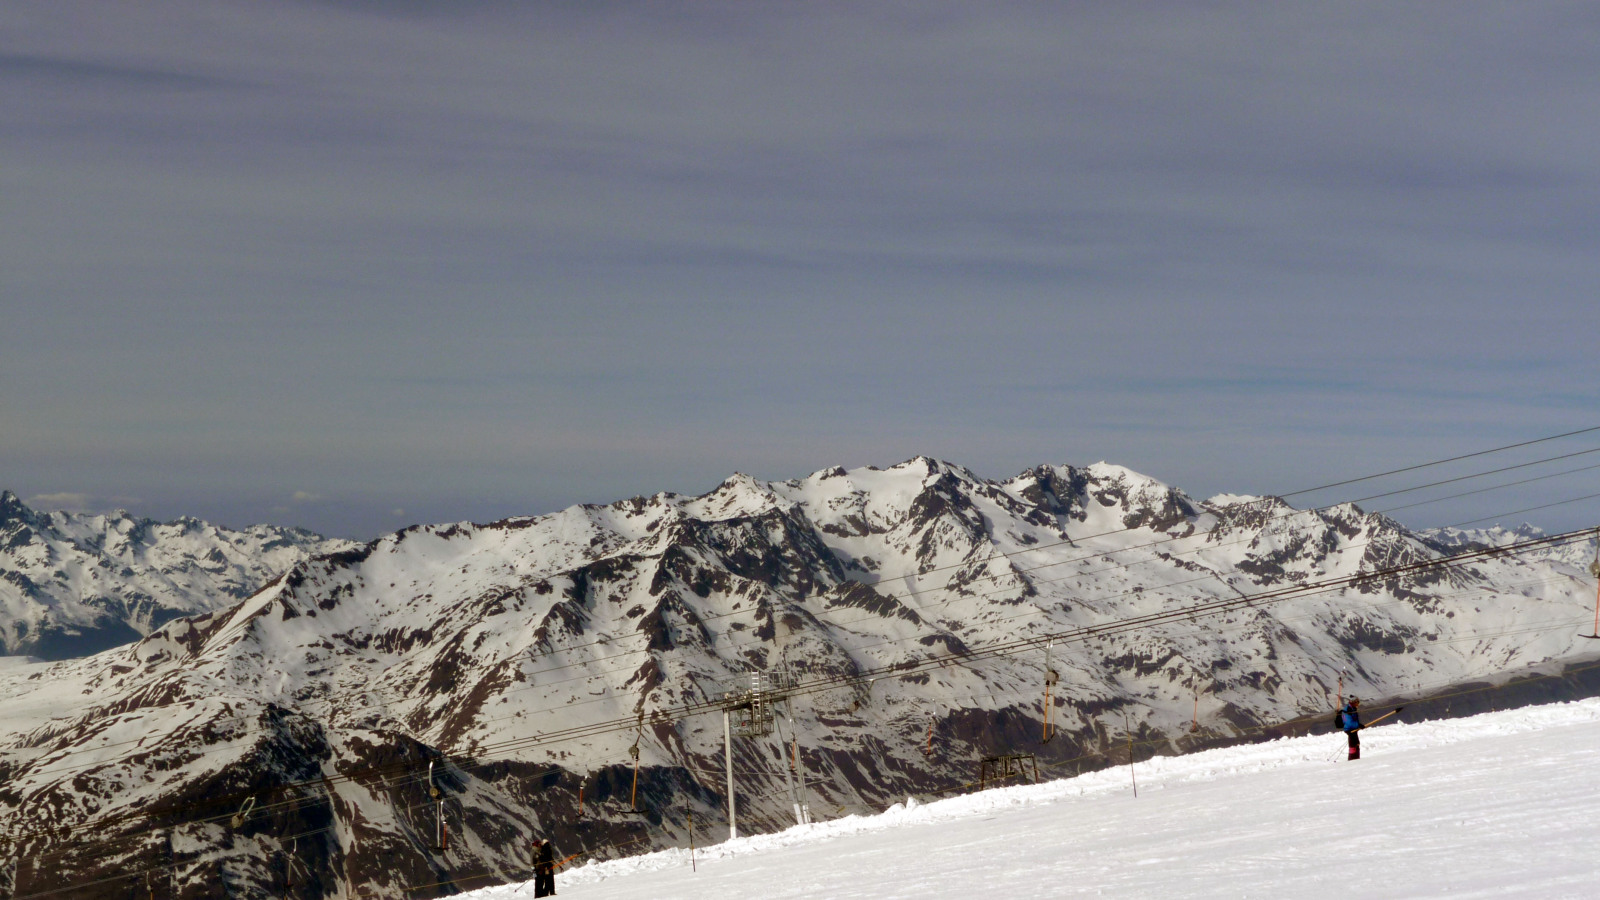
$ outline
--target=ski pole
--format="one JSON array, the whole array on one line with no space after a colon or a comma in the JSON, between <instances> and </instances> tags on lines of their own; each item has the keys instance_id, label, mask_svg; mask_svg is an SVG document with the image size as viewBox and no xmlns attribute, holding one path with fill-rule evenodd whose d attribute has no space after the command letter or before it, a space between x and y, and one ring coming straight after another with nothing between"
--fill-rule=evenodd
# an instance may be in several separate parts
<instances>
[{"instance_id":1,"label":"ski pole","mask_svg":"<svg viewBox=\"0 0 1600 900\"><path fill-rule=\"evenodd\" d=\"M1398 707L1393 710L1369 722L1362 725L1357 729L1351 730L1359 730L1374 725L1383 720L1396 715L1402 711L1404 707Z\"/></svg>"}]
</instances>

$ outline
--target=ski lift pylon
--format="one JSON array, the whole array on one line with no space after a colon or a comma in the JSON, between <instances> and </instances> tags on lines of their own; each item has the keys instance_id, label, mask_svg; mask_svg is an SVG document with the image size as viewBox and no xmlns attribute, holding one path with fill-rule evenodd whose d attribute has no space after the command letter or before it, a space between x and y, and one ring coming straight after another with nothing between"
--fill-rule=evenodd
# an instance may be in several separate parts
<instances>
[{"instance_id":1,"label":"ski lift pylon","mask_svg":"<svg viewBox=\"0 0 1600 900\"><path fill-rule=\"evenodd\" d=\"M641 753L639 745L642 737L642 730L644 715L642 709L639 714L635 740L628 751L633 761L633 771L632 788L630 796L630 814L643 815L647 812L638 808L637 801L637 792Z\"/></svg>"},{"instance_id":2,"label":"ski lift pylon","mask_svg":"<svg viewBox=\"0 0 1600 900\"><path fill-rule=\"evenodd\" d=\"M1044 675L1045 686L1042 743L1047 743L1053 738L1054 734L1052 719L1052 688L1059 682L1059 675L1052 665L1051 652L1054 640L1047 642L1045 658Z\"/></svg>"}]
</instances>

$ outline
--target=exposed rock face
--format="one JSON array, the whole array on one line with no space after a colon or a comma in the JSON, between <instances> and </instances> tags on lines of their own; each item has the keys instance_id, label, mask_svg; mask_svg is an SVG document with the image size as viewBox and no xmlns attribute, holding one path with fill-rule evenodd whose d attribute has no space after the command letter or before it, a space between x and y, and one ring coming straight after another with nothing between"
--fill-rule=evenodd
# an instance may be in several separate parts
<instances>
[{"instance_id":1,"label":"exposed rock face","mask_svg":"<svg viewBox=\"0 0 1600 900\"><path fill-rule=\"evenodd\" d=\"M1053 648L1055 739L1042 744L1043 655L962 659L1000 642L1437 557L1442 544L1350 506L1299 512L1269 497L1201 501L1119 466L1044 466L999 483L924 457L884 470L823 470L803 480L770 484L738 475L700 498L663 494L524 519L409 529L353 549L307 561L232 608L167 623L133 645L85 659L0 670L0 833L25 834L17 895L79 886L63 896L436 896L529 874L532 834L552 836L564 854L613 855L686 842L691 811L702 843L722 835L722 724L714 713L680 718L655 714L712 698L740 673L781 667L805 680L894 668L903 674L796 698L779 733L797 741L814 815L825 818L972 782L982 756L1035 752L1050 775L1115 760L1125 732L1183 747L1236 737L1259 725L1326 710L1342 669L1346 689L1369 697L1423 690L1589 652L1573 629L1595 596L1580 566L1559 557L1502 557L1421 577L1381 580L1228 615ZM774 738L737 740L734 758L744 830L770 830L791 821L783 755ZM250 796L258 806L236 829L229 818ZM449 840L437 850L441 808Z\"/></svg>"},{"instance_id":2,"label":"exposed rock face","mask_svg":"<svg viewBox=\"0 0 1600 900\"><path fill-rule=\"evenodd\" d=\"M188 517L164 524L118 512L106 515L34 511L8 491L0 492L0 654L29 655L49 660L84 656L137 640L171 619L234 605L302 560L354 546L353 542L327 539L304 530L261 525L234 532Z\"/></svg>"}]
</instances>

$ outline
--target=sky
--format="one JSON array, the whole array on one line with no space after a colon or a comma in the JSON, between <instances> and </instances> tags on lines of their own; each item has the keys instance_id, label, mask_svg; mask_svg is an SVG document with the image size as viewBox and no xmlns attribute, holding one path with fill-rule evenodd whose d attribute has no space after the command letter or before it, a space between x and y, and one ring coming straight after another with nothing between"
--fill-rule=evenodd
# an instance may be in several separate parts
<instances>
[{"instance_id":1,"label":"sky","mask_svg":"<svg viewBox=\"0 0 1600 900\"><path fill-rule=\"evenodd\" d=\"M1204 497L1216 492L1276 493L1600 424L1600 8L1585 4L1266 3L609 3L26 0L8 5L0 31L0 483L36 505L293 525L364 539L415 522L494 519L666 490L700 494L736 471L771 479L933 455L998 479L1040 463L1118 462ZM1596 470L1407 512L1401 521L1427 527L1600 493ZM1513 517L1556 529L1600 523L1593 498ZM1522 459L1600 447L1593 434L1530 450Z\"/></svg>"}]
</instances>

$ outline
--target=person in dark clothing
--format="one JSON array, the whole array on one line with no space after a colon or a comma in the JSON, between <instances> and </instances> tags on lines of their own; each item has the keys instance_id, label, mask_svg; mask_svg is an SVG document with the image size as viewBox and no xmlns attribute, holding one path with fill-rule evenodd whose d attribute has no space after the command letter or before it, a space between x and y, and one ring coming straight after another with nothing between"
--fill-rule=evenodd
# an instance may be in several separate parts
<instances>
[{"instance_id":1,"label":"person in dark clothing","mask_svg":"<svg viewBox=\"0 0 1600 900\"><path fill-rule=\"evenodd\" d=\"M1362 727L1359 716L1360 700L1352 696L1339 713L1340 725L1347 737L1348 745L1348 760L1356 760L1360 759L1360 748L1359 731Z\"/></svg>"},{"instance_id":2,"label":"person in dark clothing","mask_svg":"<svg viewBox=\"0 0 1600 900\"><path fill-rule=\"evenodd\" d=\"M535 860L534 897L554 896L556 892L554 883L555 865L555 855L553 845L549 840L537 839L536 844Z\"/></svg>"}]
</instances>

